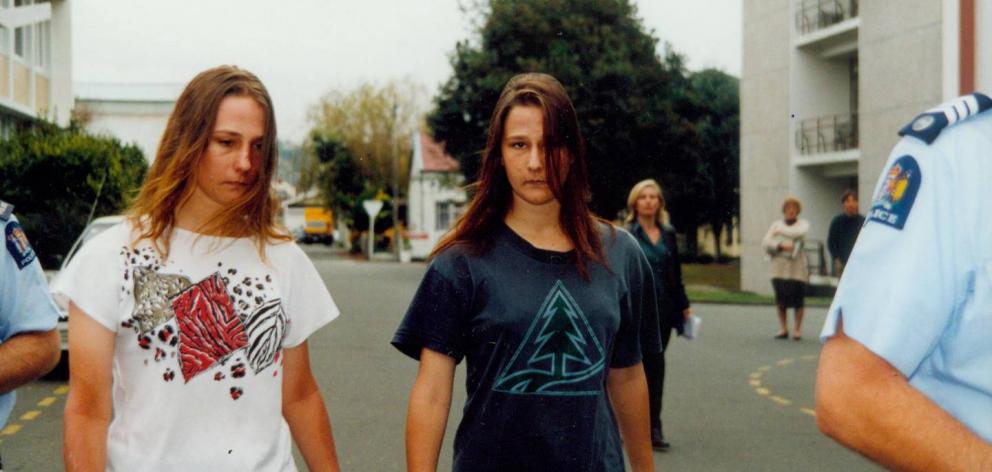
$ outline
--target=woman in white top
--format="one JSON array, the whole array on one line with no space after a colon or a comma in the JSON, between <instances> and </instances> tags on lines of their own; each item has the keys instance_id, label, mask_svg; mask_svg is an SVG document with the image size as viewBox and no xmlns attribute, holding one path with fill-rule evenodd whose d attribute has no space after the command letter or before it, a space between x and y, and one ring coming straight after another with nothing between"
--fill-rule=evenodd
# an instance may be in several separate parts
<instances>
[{"instance_id":1,"label":"woman in white top","mask_svg":"<svg viewBox=\"0 0 992 472\"><path fill-rule=\"evenodd\" d=\"M80 251L54 291L70 300L70 389L64 417L64 458L67 471L119 470L296 471L290 440L294 438L310 470L339 470L329 418L309 364L307 337L339 314L312 262L274 221L277 204L269 190L277 159L273 105L265 88L253 74L229 65L202 71L188 85L176 103L152 167L124 223L104 231Z\"/></svg>"},{"instance_id":2,"label":"woman in white top","mask_svg":"<svg viewBox=\"0 0 992 472\"><path fill-rule=\"evenodd\" d=\"M802 335L802 323L804 312L804 299L808 277L807 259L803 247L804 240L809 230L809 224L806 220L797 218L801 210L801 202L793 197L787 197L782 205L783 219L773 222L763 239L762 245L771 257L772 282L775 293L780 329L775 339L788 339L787 308L794 308L795 320L793 339L800 340Z\"/></svg>"}]
</instances>

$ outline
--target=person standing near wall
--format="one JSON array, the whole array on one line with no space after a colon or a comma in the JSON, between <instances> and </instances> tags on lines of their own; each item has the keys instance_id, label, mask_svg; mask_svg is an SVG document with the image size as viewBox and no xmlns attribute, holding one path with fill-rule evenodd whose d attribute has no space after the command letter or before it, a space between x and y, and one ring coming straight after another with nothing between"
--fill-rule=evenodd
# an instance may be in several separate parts
<instances>
[{"instance_id":1,"label":"person standing near wall","mask_svg":"<svg viewBox=\"0 0 992 472\"><path fill-rule=\"evenodd\" d=\"M842 194L841 200L843 207L843 212L835 217L830 224L827 242L833 263L833 272L837 277L841 277L862 226L864 225L865 217L858 212L858 197L856 191L849 189Z\"/></svg>"},{"instance_id":2,"label":"person standing near wall","mask_svg":"<svg viewBox=\"0 0 992 472\"><path fill-rule=\"evenodd\" d=\"M804 313L804 299L808 276L808 266L803 244L809 229L808 221L797 218L801 210L801 202L792 196L784 200L782 207L783 219L773 222L762 241L762 245L771 257L772 284L774 289L780 327L775 339L788 339L787 309L792 307L795 311L795 320L793 339L800 340L802 335L802 324Z\"/></svg>"}]
</instances>

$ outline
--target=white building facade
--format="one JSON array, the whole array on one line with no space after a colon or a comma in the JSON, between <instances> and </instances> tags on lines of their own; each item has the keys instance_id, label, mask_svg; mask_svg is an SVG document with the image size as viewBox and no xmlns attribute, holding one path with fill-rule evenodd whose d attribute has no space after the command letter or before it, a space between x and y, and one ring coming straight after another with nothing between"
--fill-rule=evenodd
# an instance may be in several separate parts
<instances>
[{"instance_id":1,"label":"white building facade","mask_svg":"<svg viewBox=\"0 0 992 472\"><path fill-rule=\"evenodd\" d=\"M466 195L462 187L463 177L459 169L458 162L445 152L443 146L435 141L425 133L418 131L413 134L413 152L407 196L407 218L408 222L407 235L411 245L411 256L415 259L425 259L439 240L452 226L464 210Z\"/></svg>"},{"instance_id":2,"label":"white building facade","mask_svg":"<svg viewBox=\"0 0 992 472\"><path fill-rule=\"evenodd\" d=\"M71 46L71 6L67 0L0 0L0 130L8 130L16 124L37 119L45 119L61 126L68 126L73 108Z\"/></svg>"},{"instance_id":3,"label":"white building facade","mask_svg":"<svg viewBox=\"0 0 992 472\"><path fill-rule=\"evenodd\" d=\"M123 143L135 143L140 147L149 163L153 161L170 115L183 88L182 84L123 84L101 83L76 83L75 87L76 97L76 113L86 130L92 134L114 136Z\"/></svg>"},{"instance_id":4,"label":"white building facade","mask_svg":"<svg viewBox=\"0 0 992 472\"><path fill-rule=\"evenodd\" d=\"M772 221L781 217L781 202L790 194L803 201L802 217L810 221L811 283L836 284L829 274L829 264L821 267L816 248L826 240L830 219L841 211L840 195L847 188L858 190L862 214L870 207L874 186L891 149L899 139L897 131L921 112L971 91L992 91L992 2L981 0L743 0L743 66L741 82L741 289L770 294L769 266L759 242ZM831 260L823 248L824 262Z\"/></svg>"}]
</instances>

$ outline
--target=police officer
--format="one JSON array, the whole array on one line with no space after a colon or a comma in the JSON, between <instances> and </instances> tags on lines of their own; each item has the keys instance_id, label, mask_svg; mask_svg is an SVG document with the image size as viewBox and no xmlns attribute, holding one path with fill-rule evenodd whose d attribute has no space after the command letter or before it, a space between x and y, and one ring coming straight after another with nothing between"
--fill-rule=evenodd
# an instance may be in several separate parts
<instances>
[{"instance_id":1,"label":"police officer","mask_svg":"<svg viewBox=\"0 0 992 472\"><path fill-rule=\"evenodd\" d=\"M820 359L816 387L817 424L822 431L846 446L887 467L902 470L992 470L992 188L992 99L976 92L922 114L899 132L903 137L892 152L875 191L873 204L853 251L820 337L825 342Z\"/></svg>"},{"instance_id":2,"label":"police officer","mask_svg":"<svg viewBox=\"0 0 992 472\"><path fill-rule=\"evenodd\" d=\"M13 206L0 200L0 228L4 237L4 247L0 252L0 429L4 426L14 404L14 389L47 373L57 364L60 354L60 341L56 326L58 318L58 311L48 291L46 280L37 258L16 218L12 214ZM0 472L4 469L0 461Z\"/></svg>"}]
</instances>

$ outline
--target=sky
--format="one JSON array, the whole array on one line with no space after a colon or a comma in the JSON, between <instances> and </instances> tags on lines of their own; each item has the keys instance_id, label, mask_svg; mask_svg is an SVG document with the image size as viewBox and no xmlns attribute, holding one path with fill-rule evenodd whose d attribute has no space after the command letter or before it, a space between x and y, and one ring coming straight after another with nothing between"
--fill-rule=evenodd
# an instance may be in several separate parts
<instances>
[{"instance_id":1,"label":"sky","mask_svg":"<svg viewBox=\"0 0 992 472\"><path fill-rule=\"evenodd\" d=\"M272 94L281 139L300 142L309 130L308 109L331 89L348 89L366 81L381 83L394 79L410 79L423 85L432 96L452 72L447 59L458 41L473 37L469 18L459 10L458 0L171 0L94 0L71 3L73 20L73 82L125 84L186 84L198 71L220 64L234 64L256 73ZM739 77L741 65L741 0L634 0L646 27L686 57L689 70L714 67Z\"/></svg>"}]
</instances>

